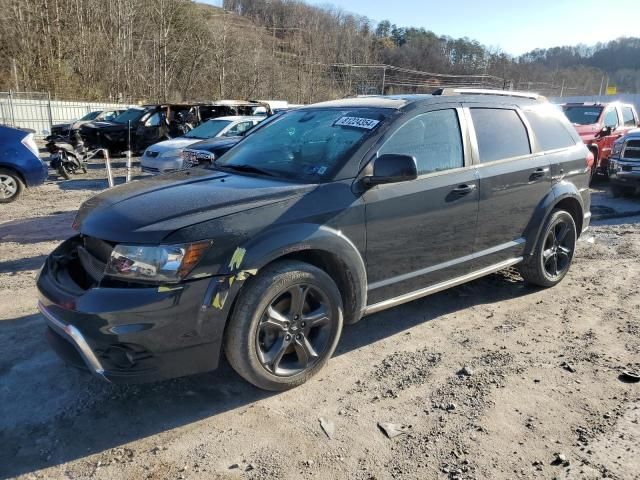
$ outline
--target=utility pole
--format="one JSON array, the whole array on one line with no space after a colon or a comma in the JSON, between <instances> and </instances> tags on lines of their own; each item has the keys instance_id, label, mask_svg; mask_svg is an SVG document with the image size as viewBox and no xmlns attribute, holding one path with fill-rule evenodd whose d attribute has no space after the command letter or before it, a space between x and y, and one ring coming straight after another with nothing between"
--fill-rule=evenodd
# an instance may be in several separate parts
<instances>
[{"instance_id":1,"label":"utility pole","mask_svg":"<svg viewBox=\"0 0 640 480\"><path fill-rule=\"evenodd\" d=\"M383 69L382 86L381 94L384 95L385 93L386 72L386 66L384 66Z\"/></svg>"},{"instance_id":2,"label":"utility pole","mask_svg":"<svg viewBox=\"0 0 640 480\"><path fill-rule=\"evenodd\" d=\"M599 94L597 95L601 96L602 94L604 83L605 75L603 75L601 81L599 92Z\"/></svg>"},{"instance_id":3,"label":"utility pole","mask_svg":"<svg viewBox=\"0 0 640 480\"><path fill-rule=\"evenodd\" d=\"M565 84L565 80L563 77L560 93L560 97L563 97L564 88Z\"/></svg>"},{"instance_id":4,"label":"utility pole","mask_svg":"<svg viewBox=\"0 0 640 480\"><path fill-rule=\"evenodd\" d=\"M16 91L19 91L19 86L17 68L16 59L14 58L12 58L12 67L14 76L15 86Z\"/></svg>"}]
</instances>

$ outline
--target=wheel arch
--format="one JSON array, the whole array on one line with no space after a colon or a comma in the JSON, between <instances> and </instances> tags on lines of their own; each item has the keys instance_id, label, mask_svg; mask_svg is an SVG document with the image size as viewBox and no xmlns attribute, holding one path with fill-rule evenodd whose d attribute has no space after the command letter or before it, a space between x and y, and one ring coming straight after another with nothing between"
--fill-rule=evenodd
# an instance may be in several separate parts
<instances>
[{"instance_id":1,"label":"wheel arch","mask_svg":"<svg viewBox=\"0 0 640 480\"><path fill-rule=\"evenodd\" d=\"M27 184L24 175L13 165L9 164L5 164L0 162L0 169L11 171L13 173L17 175L22 184L26 186Z\"/></svg>"},{"instance_id":2,"label":"wheel arch","mask_svg":"<svg viewBox=\"0 0 640 480\"><path fill-rule=\"evenodd\" d=\"M532 254L539 240L541 230L544 223L553 210L560 208L567 211L573 217L576 227L576 233L578 237L581 235L584 222L584 206L581 196L576 187L571 183L567 182L563 182L555 185L552 189L539 204L527 228L525 235L527 241L524 253L526 255Z\"/></svg>"},{"instance_id":3,"label":"wheel arch","mask_svg":"<svg viewBox=\"0 0 640 480\"><path fill-rule=\"evenodd\" d=\"M281 260L296 260L313 265L327 273L336 283L343 299L344 315L345 323L349 324L357 322L361 317L366 305L367 291L366 269L363 258L355 244L339 230L323 225L304 224L304 225L281 227L275 231L271 230L251 240L235 250L224 275L232 276L241 281L232 286L234 303L246 280L271 263Z\"/></svg>"}]
</instances>

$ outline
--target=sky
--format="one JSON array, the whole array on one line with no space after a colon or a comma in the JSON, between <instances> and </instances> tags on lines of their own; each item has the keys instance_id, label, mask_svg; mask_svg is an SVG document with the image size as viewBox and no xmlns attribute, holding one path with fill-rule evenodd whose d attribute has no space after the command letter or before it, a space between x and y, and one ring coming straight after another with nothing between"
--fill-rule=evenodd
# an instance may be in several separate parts
<instances>
[{"instance_id":1,"label":"sky","mask_svg":"<svg viewBox=\"0 0 640 480\"><path fill-rule=\"evenodd\" d=\"M517 55L539 48L546 48L555 46L583 44L590 45L615 39L621 36L640 36L640 0L617 0L612 3L605 0L465 0L448 1L437 0L304 0L308 3L318 5L332 5L346 11L366 16L375 22L387 19L399 26L423 27L440 35L455 37L468 37L490 47L497 47L509 54ZM222 0L198 0L220 6Z\"/></svg>"}]
</instances>

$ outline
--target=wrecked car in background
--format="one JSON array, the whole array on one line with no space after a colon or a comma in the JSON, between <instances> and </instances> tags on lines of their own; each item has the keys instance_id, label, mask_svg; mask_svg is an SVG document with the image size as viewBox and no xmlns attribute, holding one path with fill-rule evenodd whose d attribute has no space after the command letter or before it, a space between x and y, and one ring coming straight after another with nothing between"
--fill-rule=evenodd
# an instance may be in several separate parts
<instances>
[{"instance_id":1,"label":"wrecked car in background","mask_svg":"<svg viewBox=\"0 0 640 480\"><path fill-rule=\"evenodd\" d=\"M85 124L95 121L111 121L126 110L123 109L110 109L106 110L96 110L90 112L78 119L70 122L58 124L54 124L51 129L50 135L53 136L70 137L72 132L80 129Z\"/></svg>"},{"instance_id":2,"label":"wrecked car in background","mask_svg":"<svg viewBox=\"0 0 640 480\"><path fill-rule=\"evenodd\" d=\"M181 136L204 121L213 118L232 115L253 115L255 109L265 106L255 102L233 101L221 101L208 104L201 103L191 104L163 104L147 105L131 108L109 122L93 122L82 126L80 133L85 143L89 149L105 148L112 154L117 154L130 150L134 153L140 154L149 146L162 141Z\"/></svg>"}]
</instances>

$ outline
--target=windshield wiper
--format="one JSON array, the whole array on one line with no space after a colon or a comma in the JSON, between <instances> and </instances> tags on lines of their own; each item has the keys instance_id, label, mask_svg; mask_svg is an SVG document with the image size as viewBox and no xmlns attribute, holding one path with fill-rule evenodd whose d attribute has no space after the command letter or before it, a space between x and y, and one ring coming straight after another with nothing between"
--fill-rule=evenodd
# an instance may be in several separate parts
<instances>
[{"instance_id":1,"label":"windshield wiper","mask_svg":"<svg viewBox=\"0 0 640 480\"><path fill-rule=\"evenodd\" d=\"M274 174L268 171L250 165L244 164L240 164L236 165L232 164L228 164L226 165L221 165L216 167L223 169L229 169L238 171L242 172L262 174L268 176L274 176Z\"/></svg>"}]
</instances>

